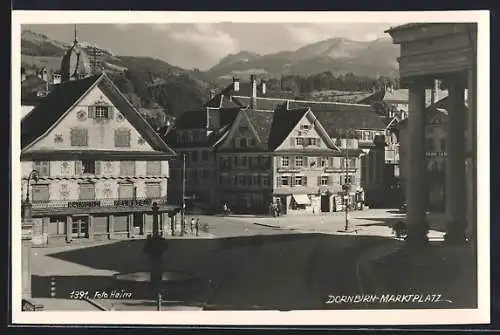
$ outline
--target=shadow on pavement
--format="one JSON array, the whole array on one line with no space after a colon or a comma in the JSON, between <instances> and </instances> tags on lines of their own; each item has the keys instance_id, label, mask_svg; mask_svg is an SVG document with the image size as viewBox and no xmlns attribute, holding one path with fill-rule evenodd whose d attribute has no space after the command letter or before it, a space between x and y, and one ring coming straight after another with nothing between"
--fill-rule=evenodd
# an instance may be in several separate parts
<instances>
[{"instance_id":1,"label":"shadow on pavement","mask_svg":"<svg viewBox=\"0 0 500 335\"><path fill-rule=\"evenodd\" d=\"M289 233L285 234L246 236L224 238L183 240L169 240L169 247L164 256L164 271L188 272L197 276L199 280L187 283L171 284L166 287L168 300L200 302L208 295L215 311L225 305L231 305L231 309L256 304L268 309L345 309L351 306L324 306L324 300L331 294L360 294L356 266L359 256L375 246L379 246L394 240L377 236L333 235L314 233L302 234ZM145 240L126 240L104 245L94 246L49 254L47 256L97 269L107 270L117 273L140 271L149 271L148 259L143 250ZM421 290L431 291L441 289L454 280L443 271L434 276L435 268L420 268L407 263L403 257L401 265L395 265L391 262L375 266L381 270L377 272L388 292L400 293L405 287L416 286L415 282L423 282ZM148 284L132 285L118 282L111 277L95 276L56 276L56 297L68 298L71 291L84 290L90 292L119 290L132 291L134 299L151 299L152 291ZM50 277L31 276L33 297L50 297ZM476 285L468 277L458 290ZM462 268L457 272L451 272L455 279L467 272ZM387 305L377 305L376 309L387 309ZM151 302L129 301L138 305ZM420 304L411 308L422 308Z\"/></svg>"}]
</instances>

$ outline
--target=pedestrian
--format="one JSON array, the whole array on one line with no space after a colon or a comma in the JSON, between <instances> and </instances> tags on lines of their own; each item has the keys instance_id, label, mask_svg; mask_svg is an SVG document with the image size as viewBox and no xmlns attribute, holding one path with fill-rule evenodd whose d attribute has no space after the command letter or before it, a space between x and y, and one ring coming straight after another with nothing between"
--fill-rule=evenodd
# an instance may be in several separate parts
<instances>
[{"instance_id":1,"label":"pedestrian","mask_svg":"<svg viewBox=\"0 0 500 335\"><path fill-rule=\"evenodd\" d=\"M195 220L196 219L192 218L191 217L190 228L191 233L193 233L195 228Z\"/></svg>"},{"instance_id":2,"label":"pedestrian","mask_svg":"<svg viewBox=\"0 0 500 335\"><path fill-rule=\"evenodd\" d=\"M200 223L200 219L198 218L196 219L195 228L196 232L196 236L199 236Z\"/></svg>"}]
</instances>

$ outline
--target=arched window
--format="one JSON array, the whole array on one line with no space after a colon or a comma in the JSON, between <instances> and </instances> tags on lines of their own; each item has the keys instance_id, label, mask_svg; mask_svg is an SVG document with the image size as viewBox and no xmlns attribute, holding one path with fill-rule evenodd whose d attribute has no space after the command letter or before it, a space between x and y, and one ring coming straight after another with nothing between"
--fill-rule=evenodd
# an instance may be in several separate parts
<instances>
[{"instance_id":1,"label":"arched window","mask_svg":"<svg viewBox=\"0 0 500 335\"><path fill-rule=\"evenodd\" d=\"M240 147L242 148L246 148L247 146L247 139L245 138L241 138L240 141Z\"/></svg>"}]
</instances>

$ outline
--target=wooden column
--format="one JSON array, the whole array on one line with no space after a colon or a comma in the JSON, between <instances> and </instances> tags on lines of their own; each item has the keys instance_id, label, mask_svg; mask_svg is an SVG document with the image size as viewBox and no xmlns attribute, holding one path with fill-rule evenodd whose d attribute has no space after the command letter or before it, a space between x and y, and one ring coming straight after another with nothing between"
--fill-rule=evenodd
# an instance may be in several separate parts
<instances>
[{"instance_id":1,"label":"wooden column","mask_svg":"<svg viewBox=\"0 0 500 335\"><path fill-rule=\"evenodd\" d=\"M449 86L448 130L447 153L446 176L447 197L446 198L446 211L447 223L445 239L447 243L454 244L463 244L466 240L466 230L467 226L466 215L466 185L465 150L466 146L465 135L465 129L464 90L465 86L460 77L450 79Z\"/></svg>"},{"instance_id":2,"label":"wooden column","mask_svg":"<svg viewBox=\"0 0 500 335\"><path fill-rule=\"evenodd\" d=\"M407 210L408 232L407 242L411 245L421 245L426 244L428 230L426 212L426 167L425 134L425 125L426 121L425 112L425 86L418 82L413 82L409 89L409 121L408 119L409 134L408 159L407 164L408 168L407 203L408 208Z\"/></svg>"}]
</instances>

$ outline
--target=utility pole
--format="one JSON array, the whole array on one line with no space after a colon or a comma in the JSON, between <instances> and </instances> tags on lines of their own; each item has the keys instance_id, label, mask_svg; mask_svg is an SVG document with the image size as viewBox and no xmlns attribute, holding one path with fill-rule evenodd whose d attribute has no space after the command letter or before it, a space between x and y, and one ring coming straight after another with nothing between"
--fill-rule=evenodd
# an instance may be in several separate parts
<instances>
[{"instance_id":1,"label":"utility pole","mask_svg":"<svg viewBox=\"0 0 500 335\"><path fill-rule=\"evenodd\" d=\"M345 225L344 230L347 231L349 230L348 211L349 197L349 193L350 181L348 173L349 167L349 158L348 149L349 151L348 144L348 135L346 138L346 145L345 166L345 191L346 195L345 200Z\"/></svg>"},{"instance_id":2,"label":"utility pole","mask_svg":"<svg viewBox=\"0 0 500 335\"><path fill-rule=\"evenodd\" d=\"M181 235L184 235L185 225L185 209L186 205L185 203L186 183L186 153L183 153L183 168L182 177L183 175L182 182L182 199L181 220Z\"/></svg>"}]
</instances>

